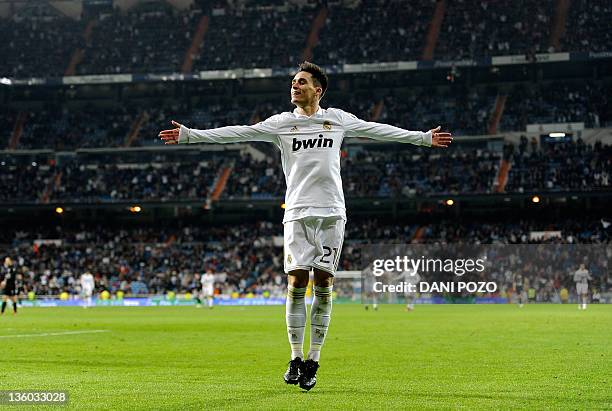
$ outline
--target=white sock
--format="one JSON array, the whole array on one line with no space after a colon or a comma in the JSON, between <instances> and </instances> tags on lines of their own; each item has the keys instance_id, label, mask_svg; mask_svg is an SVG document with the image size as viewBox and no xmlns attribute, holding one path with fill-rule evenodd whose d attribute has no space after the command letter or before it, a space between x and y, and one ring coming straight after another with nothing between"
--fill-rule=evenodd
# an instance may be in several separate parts
<instances>
[{"instance_id":1,"label":"white sock","mask_svg":"<svg viewBox=\"0 0 612 411\"><path fill-rule=\"evenodd\" d=\"M308 358L318 362L320 357L320 352L326 336L331 318L332 304L332 286L328 287L320 287L314 286L314 296L311 309L311 327L310 350L308 354Z\"/></svg>"},{"instance_id":2,"label":"white sock","mask_svg":"<svg viewBox=\"0 0 612 411\"><path fill-rule=\"evenodd\" d=\"M305 299L306 287L302 288L295 288L289 285L286 300L286 321L289 341L291 346L291 359L299 358L303 358L303 346L304 332L306 324L306 312Z\"/></svg>"}]
</instances>

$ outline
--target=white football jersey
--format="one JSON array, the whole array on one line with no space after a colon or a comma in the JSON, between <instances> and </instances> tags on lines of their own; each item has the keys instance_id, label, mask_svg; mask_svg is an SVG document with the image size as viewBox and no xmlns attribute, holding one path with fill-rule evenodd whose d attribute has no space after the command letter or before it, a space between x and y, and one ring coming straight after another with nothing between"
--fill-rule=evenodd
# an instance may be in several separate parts
<instances>
[{"instance_id":1,"label":"white football jersey","mask_svg":"<svg viewBox=\"0 0 612 411\"><path fill-rule=\"evenodd\" d=\"M574 274L574 280L577 284L581 284L588 285L588 280L591 279L589 273L586 269L578 269Z\"/></svg>"},{"instance_id":2,"label":"white football jersey","mask_svg":"<svg viewBox=\"0 0 612 411\"><path fill-rule=\"evenodd\" d=\"M214 274L210 273L205 273L201 278L201 283L203 288L212 287L213 287L215 282L215 278Z\"/></svg>"},{"instance_id":3,"label":"white football jersey","mask_svg":"<svg viewBox=\"0 0 612 411\"><path fill-rule=\"evenodd\" d=\"M93 275L90 273L85 273L81 275L80 280L82 288L92 289L95 287L95 283Z\"/></svg>"},{"instance_id":4,"label":"white football jersey","mask_svg":"<svg viewBox=\"0 0 612 411\"><path fill-rule=\"evenodd\" d=\"M362 120L342 110L333 108L321 109L311 116L297 114L296 110L275 115L261 122L251 126L230 126L206 130L191 129L181 126L178 144L195 143L230 143L254 141L270 142L279 147L287 189L285 197L285 216L283 222L299 219L308 216L318 216L323 217L338 215L346 219L345 203L340 172L340 148L344 137L364 137L378 140L427 146L431 146L432 137L431 132L411 131L389 125Z\"/></svg>"},{"instance_id":5,"label":"white football jersey","mask_svg":"<svg viewBox=\"0 0 612 411\"><path fill-rule=\"evenodd\" d=\"M410 269L408 270L403 272L399 274L401 280L407 283L416 285L420 283L421 279L421 277L416 270Z\"/></svg>"}]
</instances>

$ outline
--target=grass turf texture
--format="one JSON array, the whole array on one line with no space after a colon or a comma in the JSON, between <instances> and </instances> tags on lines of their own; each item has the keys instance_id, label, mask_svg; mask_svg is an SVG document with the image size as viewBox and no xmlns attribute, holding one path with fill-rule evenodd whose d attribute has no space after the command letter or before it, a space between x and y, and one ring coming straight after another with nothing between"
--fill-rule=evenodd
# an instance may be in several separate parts
<instances>
[{"instance_id":1,"label":"grass turf texture","mask_svg":"<svg viewBox=\"0 0 612 411\"><path fill-rule=\"evenodd\" d=\"M25 308L14 318L10 312L0 319L0 336L95 330L110 330L104 333L0 338L0 389L45 390L68 390L70 397L69 408L188 409L221 408L264 409L337 409L458 408L595 409L612 408L612 305L591 306L585 311L579 311L575 305L529 305L522 309L514 305L417 306L415 312L406 313L401 305L384 305L376 312L364 310L362 305L338 305L334 307L330 333L323 349L317 386L307 394L295 386L285 386L282 377L289 355L284 319L284 307L217 307L212 310L183 307L119 308Z\"/></svg>"}]
</instances>

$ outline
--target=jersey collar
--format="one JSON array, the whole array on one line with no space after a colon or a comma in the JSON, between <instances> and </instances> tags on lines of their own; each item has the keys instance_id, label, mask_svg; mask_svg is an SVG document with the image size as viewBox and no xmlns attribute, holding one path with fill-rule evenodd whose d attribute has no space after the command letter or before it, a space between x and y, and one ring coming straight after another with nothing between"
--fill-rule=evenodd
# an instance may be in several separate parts
<instances>
[{"instance_id":1,"label":"jersey collar","mask_svg":"<svg viewBox=\"0 0 612 411\"><path fill-rule=\"evenodd\" d=\"M319 108L312 116L308 116L300 114L297 113L297 109L296 107L293 111L293 114L297 117L311 118L312 117L319 115L323 115L323 108L319 107Z\"/></svg>"}]
</instances>

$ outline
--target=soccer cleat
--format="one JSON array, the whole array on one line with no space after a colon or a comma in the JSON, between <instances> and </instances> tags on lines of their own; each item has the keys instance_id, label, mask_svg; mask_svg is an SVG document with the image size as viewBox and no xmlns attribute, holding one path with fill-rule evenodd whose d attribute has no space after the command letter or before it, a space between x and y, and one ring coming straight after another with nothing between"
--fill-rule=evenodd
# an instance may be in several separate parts
<instances>
[{"instance_id":1,"label":"soccer cleat","mask_svg":"<svg viewBox=\"0 0 612 411\"><path fill-rule=\"evenodd\" d=\"M300 370L303 366L303 362L301 358L298 357L288 362L288 368L284 376L284 381L288 384L297 385L300 377Z\"/></svg>"},{"instance_id":2,"label":"soccer cleat","mask_svg":"<svg viewBox=\"0 0 612 411\"><path fill-rule=\"evenodd\" d=\"M302 366L300 372L299 382L300 388L308 391L314 387L316 383L316 373L319 367L319 363L313 360L309 359L302 363Z\"/></svg>"}]
</instances>

